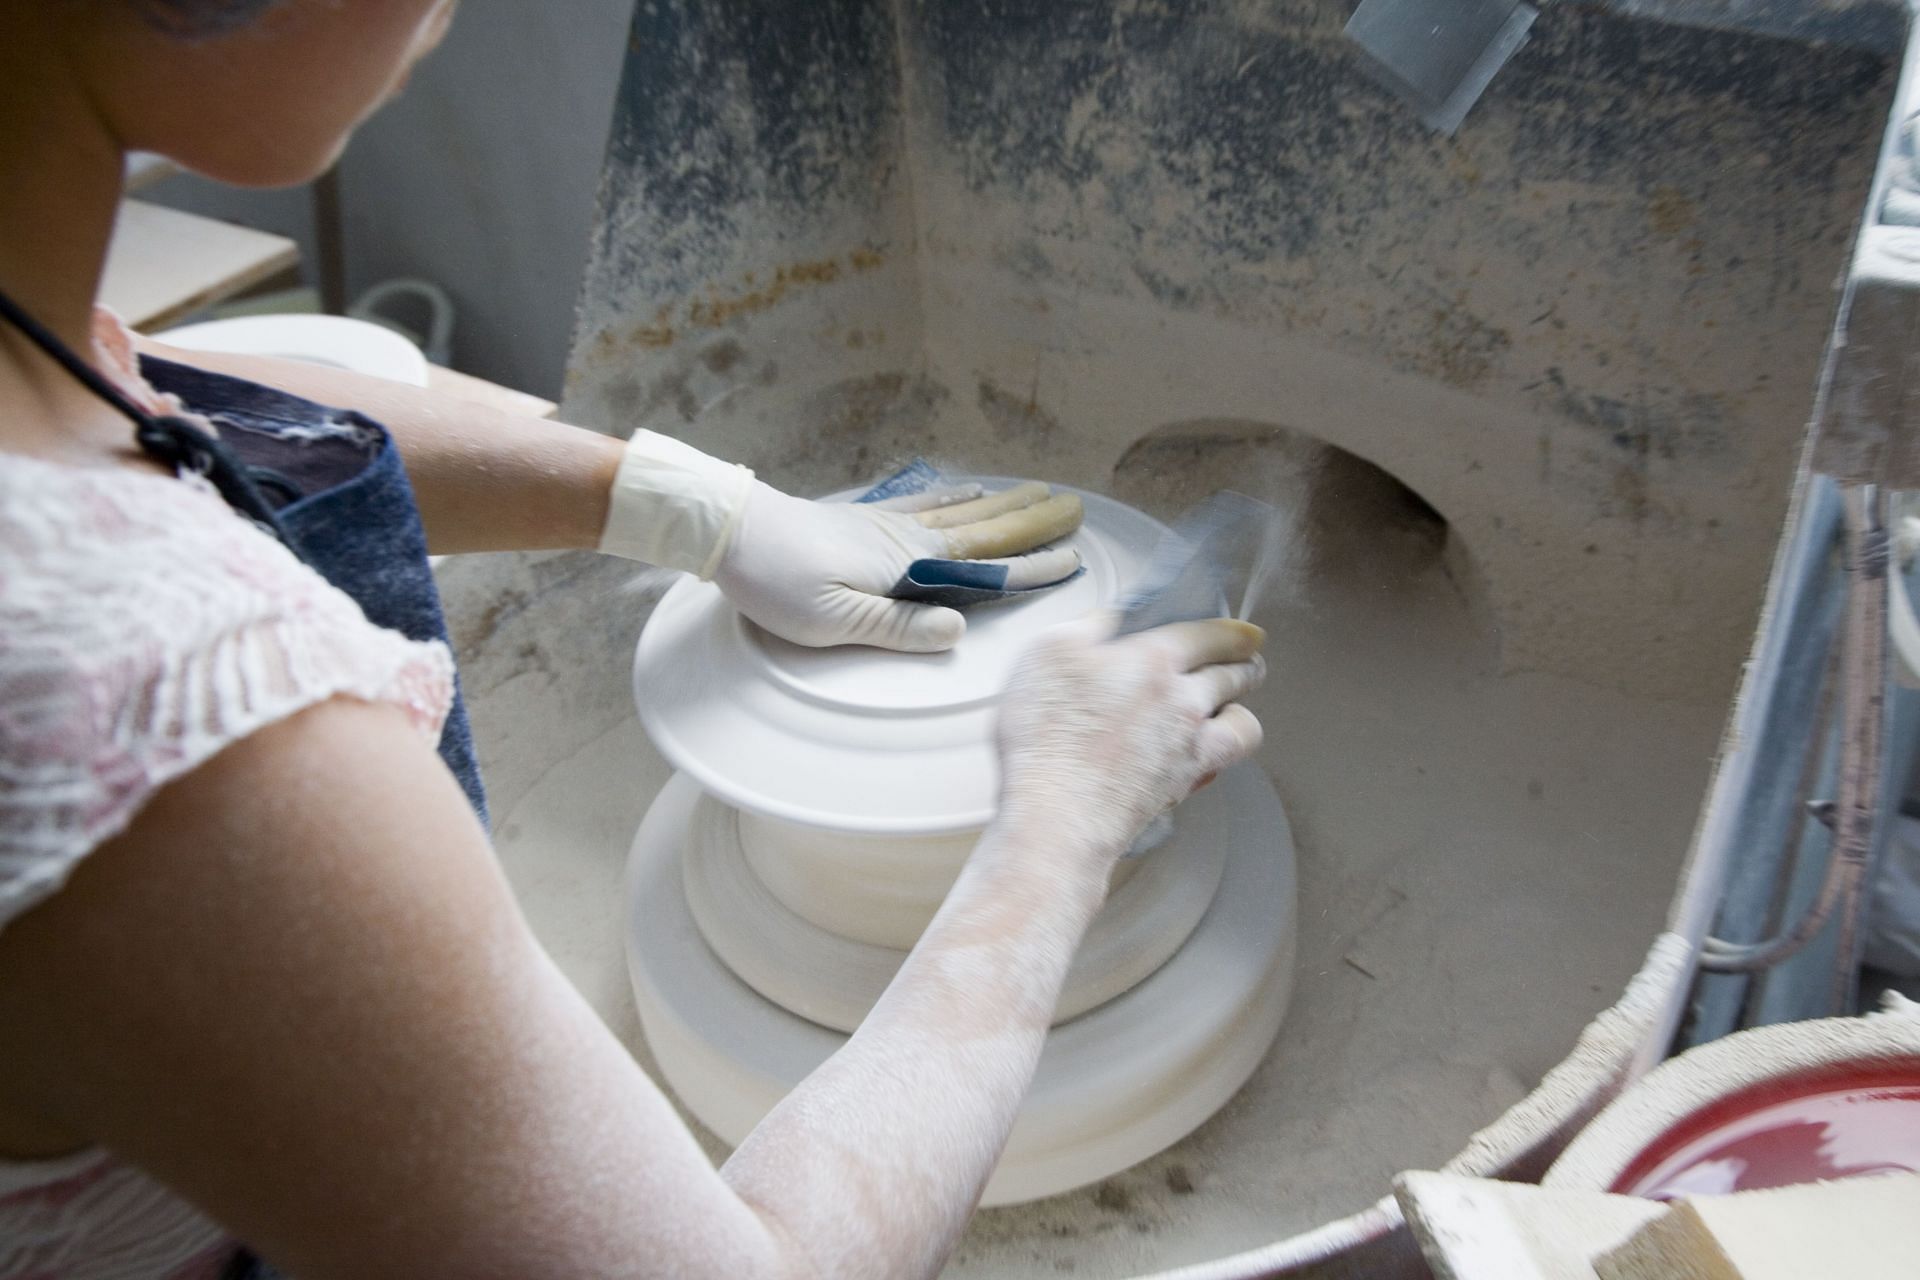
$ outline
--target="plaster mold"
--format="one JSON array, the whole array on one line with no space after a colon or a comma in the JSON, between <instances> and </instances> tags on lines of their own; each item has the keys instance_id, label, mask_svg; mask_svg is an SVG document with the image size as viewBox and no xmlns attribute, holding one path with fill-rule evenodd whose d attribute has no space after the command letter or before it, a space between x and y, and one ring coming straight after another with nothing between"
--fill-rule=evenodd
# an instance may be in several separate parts
<instances>
[{"instance_id":1,"label":"plaster mold","mask_svg":"<svg viewBox=\"0 0 1920 1280\"><path fill-rule=\"evenodd\" d=\"M756 881L780 907L816 929L866 945L905 951L919 938L974 846L976 830L902 840L896 837L867 836L784 822L744 811L737 816L738 846Z\"/></svg>"},{"instance_id":2,"label":"plaster mold","mask_svg":"<svg viewBox=\"0 0 1920 1280\"><path fill-rule=\"evenodd\" d=\"M886 841L893 856L855 872L831 869L805 857L807 847L860 838L793 827L782 833L802 835L795 845L766 842L764 828L757 858L745 854L743 832L758 823L749 815L722 808L691 826L683 869L684 891L704 941L737 977L773 1003L831 1029L851 1032L871 1009L938 908L960 867L942 856L942 846L961 845L963 858L979 834ZM1129 990L1158 969L1186 942L1217 894L1226 854L1218 843L1177 838L1116 867L1106 907L1081 943L1058 1003L1055 1022L1069 1020Z\"/></svg>"},{"instance_id":3,"label":"plaster mold","mask_svg":"<svg viewBox=\"0 0 1920 1280\"><path fill-rule=\"evenodd\" d=\"M1226 871L1208 914L1168 961L1131 991L1054 1028L984 1204L1009 1204L1055 1195L1126 1169L1173 1144L1222 1107L1266 1056L1285 1013L1293 980L1293 864L1285 820L1270 786L1256 771L1241 767L1182 808L1187 837L1226 849ZM707 947L681 886L681 863L691 843L708 837L716 813L685 774L662 789L634 841L626 883L629 971L647 1040L666 1082L685 1106L726 1143L736 1144L781 1097L844 1042L846 1036L761 998Z\"/></svg>"},{"instance_id":4,"label":"plaster mold","mask_svg":"<svg viewBox=\"0 0 1920 1280\"><path fill-rule=\"evenodd\" d=\"M684 580L665 595L642 635L634 666L635 702L657 745L684 772L656 801L634 842L629 871L629 960L643 1025L667 1081L704 1124L736 1144L779 1098L844 1042L879 997L938 908L995 804L999 778L992 736L994 710L1014 660L1046 626L1115 604L1141 576L1165 529L1141 513L1095 494L1081 494L1087 521L1071 538L1087 570L1062 588L970 611L968 632L951 653L920 655L790 646L742 620L711 585ZM1037 1077L986 1199L998 1205L1053 1195L1116 1173L1183 1137L1225 1103L1264 1057L1288 1004L1294 951L1294 858L1290 829L1269 780L1244 766L1175 811L1172 837L1116 867L1108 903L1092 925L1069 973ZM1006 492L1011 482L986 477L989 493Z\"/></svg>"}]
</instances>

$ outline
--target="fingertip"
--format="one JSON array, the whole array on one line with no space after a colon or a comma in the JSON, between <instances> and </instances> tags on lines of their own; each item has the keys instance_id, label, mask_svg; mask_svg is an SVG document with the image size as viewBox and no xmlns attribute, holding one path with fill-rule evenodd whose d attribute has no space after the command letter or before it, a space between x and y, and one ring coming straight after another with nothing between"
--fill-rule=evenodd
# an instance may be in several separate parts
<instances>
[{"instance_id":1,"label":"fingertip","mask_svg":"<svg viewBox=\"0 0 1920 1280\"><path fill-rule=\"evenodd\" d=\"M1007 570L1005 589L1010 590L1031 590L1064 582L1078 572L1082 563L1078 550L1068 547L1055 547L1000 561L990 561L984 563L1003 563Z\"/></svg>"},{"instance_id":2,"label":"fingertip","mask_svg":"<svg viewBox=\"0 0 1920 1280\"><path fill-rule=\"evenodd\" d=\"M1233 738L1234 742L1242 757L1250 755L1260 747L1264 740L1264 729L1257 717L1245 705L1235 702L1223 707L1214 718Z\"/></svg>"},{"instance_id":3,"label":"fingertip","mask_svg":"<svg viewBox=\"0 0 1920 1280\"><path fill-rule=\"evenodd\" d=\"M939 621L936 625L934 639L940 650L949 649L956 645L965 634L967 625L964 615L952 608L942 608L938 611Z\"/></svg>"},{"instance_id":4,"label":"fingertip","mask_svg":"<svg viewBox=\"0 0 1920 1280\"><path fill-rule=\"evenodd\" d=\"M966 618L955 609L941 606L916 606L917 611L908 619L904 637L908 643L902 646L907 652L941 652L954 648L966 632Z\"/></svg>"},{"instance_id":5,"label":"fingertip","mask_svg":"<svg viewBox=\"0 0 1920 1280\"><path fill-rule=\"evenodd\" d=\"M1194 670L1213 664L1247 662L1257 654L1264 642L1266 632L1258 626L1236 619L1215 617L1164 624L1139 634L1153 638L1153 643L1164 645L1185 670Z\"/></svg>"},{"instance_id":6,"label":"fingertip","mask_svg":"<svg viewBox=\"0 0 1920 1280\"><path fill-rule=\"evenodd\" d=\"M1266 631L1261 627L1242 619L1218 619L1219 624L1227 629L1231 634L1235 650L1241 654L1241 660L1250 659L1258 655L1266 640Z\"/></svg>"}]
</instances>

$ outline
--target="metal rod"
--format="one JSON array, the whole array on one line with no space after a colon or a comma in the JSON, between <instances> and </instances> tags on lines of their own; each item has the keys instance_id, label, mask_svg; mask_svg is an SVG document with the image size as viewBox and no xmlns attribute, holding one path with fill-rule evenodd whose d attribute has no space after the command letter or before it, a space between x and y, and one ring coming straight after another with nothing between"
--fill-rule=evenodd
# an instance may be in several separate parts
<instances>
[{"instance_id":1,"label":"metal rod","mask_svg":"<svg viewBox=\"0 0 1920 1280\"><path fill-rule=\"evenodd\" d=\"M1829 834L1827 847L1831 851L1831 818L1821 818L1818 805L1831 812L1832 801L1813 801L1811 797L1827 760L1827 745L1834 730L1838 707L1842 645L1833 643L1823 664L1812 731L1804 747L1788 834L1782 844L1780 860L1763 936L1774 936L1788 926L1795 864L1804 844L1808 820L1819 821ZM1742 1003L1742 1023L1755 1025L1764 990L1759 981L1748 981Z\"/></svg>"},{"instance_id":2,"label":"metal rod","mask_svg":"<svg viewBox=\"0 0 1920 1280\"><path fill-rule=\"evenodd\" d=\"M1711 937L1702 940L1700 967L1720 973L1750 973L1771 967L1799 952L1822 931L1839 907L1841 918L1841 951L1836 960L1835 992L1842 1001L1849 998L1857 962L1859 914L1864 901L1865 875L1874 844L1884 763L1882 741L1886 706L1885 665L1889 555L1884 498L1878 486L1862 484L1842 488L1848 552L1845 570L1849 584L1846 625L1841 640L1841 749L1832 852L1818 896L1790 931L1760 943L1738 944Z\"/></svg>"},{"instance_id":3,"label":"metal rod","mask_svg":"<svg viewBox=\"0 0 1920 1280\"><path fill-rule=\"evenodd\" d=\"M339 167L337 163L314 181L312 190L316 243L316 273L323 312L335 315L344 314L347 306L343 215Z\"/></svg>"},{"instance_id":4,"label":"metal rod","mask_svg":"<svg viewBox=\"0 0 1920 1280\"><path fill-rule=\"evenodd\" d=\"M1887 668L1889 580L1893 571L1885 494L1879 486L1861 486L1856 501L1848 503L1849 522L1858 521L1857 560L1852 566L1856 626L1848 626L1846 660L1853 668L1844 691L1849 704L1845 722L1856 737L1843 748L1835 821L1836 859L1846 862L1834 975L1832 1007L1838 1012L1850 1011L1856 992L1862 942L1861 933L1872 856L1875 850L1886 764L1883 742L1887 709Z\"/></svg>"}]
</instances>

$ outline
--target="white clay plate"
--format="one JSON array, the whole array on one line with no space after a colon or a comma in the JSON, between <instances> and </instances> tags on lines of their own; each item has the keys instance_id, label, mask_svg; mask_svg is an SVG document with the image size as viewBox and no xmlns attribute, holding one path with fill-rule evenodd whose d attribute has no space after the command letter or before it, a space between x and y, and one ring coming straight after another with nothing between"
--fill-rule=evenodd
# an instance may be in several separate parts
<instances>
[{"instance_id":1,"label":"white clay plate","mask_svg":"<svg viewBox=\"0 0 1920 1280\"><path fill-rule=\"evenodd\" d=\"M343 316L288 314L238 317L189 325L155 335L157 340L180 348L218 353L275 356L367 374L418 387L427 386L429 363L419 348L405 337L379 324Z\"/></svg>"},{"instance_id":2,"label":"white clay plate","mask_svg":"<svg viewBox=\"0 0 1920 1280\"><path fill-rule=\"evenodd\" d=\"M1059 589L968 610L968 631L954 651L941 654L901 654L856 645L814 650L779 640L738 616L713 585L686 578L667 592L640 637L634 672L635 698L644 727L663 756L731 806L806 825L858 832L928 833L976 830L993 817L998 769L991 741L995 704L1014 663L1039 631L1115 603L1140 576L1164 529L1156 520L1109 498L1061 487L1082 497L1085 525L1067 541L1080 551L1087 572ZM997 490L1017 483L1011 479L969 477Z\"/></svg>"},{"instance_id":3,"label":"white clay plate","mask_svg":"<svg viewBox=\"0 0 1920 1280\"><path fill-rule=\"evenodd\" d=\"M703 938L728 968L766 999L817 1024L850 1033L864 1018L906 958L906 950L837 935L797 914L768 888L751 867L741 845L739 813L703 795L687 828L683 869L685 896ZM1074 958L1055 1013L1056 1024L1075 1018L1130 990L1165 963L1187 939L1208 909L1224 873L1225 849L1217 840L1184 839L1180 833L1145 857L1120 864L1131 874L1114 886ZM919 925L923 929L946 892L944 885L930 903L920 904Z\"/></svg>"},{"instance_id":4,"label":"white clay plate","mask_svg":"<svg viewBox=\"0 0 1920 1280\"><path fill-rule=\"evenodd\" d=\"M1171 959L1131 991L1050 1032L1034 1081L983 1203L1009 1204L1056 1194L1127 1169L1179 1140L1224 1105L1263 1059L1282 1021L1291 988L1295 934L1294 852L1284 813L1269 781L1253 766L1241 765L1182 807L1183 839L1216 841L1228 852L1220 890L1199 926ZM843 1044L846 1037L794 1015L758 995L724 966L703 941L681 888L681 855L702 794L693 779L681 773L662 790L636 836L627 872L629 970L644 1030L666 1082L703 1124L735 1145L789 1090Z\"/></svg>"}]
</instances>

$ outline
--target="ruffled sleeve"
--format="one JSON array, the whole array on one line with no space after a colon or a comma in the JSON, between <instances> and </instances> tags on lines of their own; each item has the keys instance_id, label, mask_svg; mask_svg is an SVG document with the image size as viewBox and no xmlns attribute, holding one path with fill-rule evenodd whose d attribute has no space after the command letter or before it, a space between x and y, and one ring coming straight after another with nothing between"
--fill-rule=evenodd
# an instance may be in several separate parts
<instances>
[{"instance_id":1,"label":"ruffled sleeve","mask_svg":"<svg viewBox=\"0 0 1920 1280\"><path fill-rule=\"evenodd\" d=\"M0 459L0 927L58 889L86 854L125 828L155 792L253 731L338 695L399 706L422 735L436 742L453 697L453 664L444 644L416 642L370 623L352 601L200 487L125 469L84 470L19 458Z\"/></svg>"}]
</instances>

